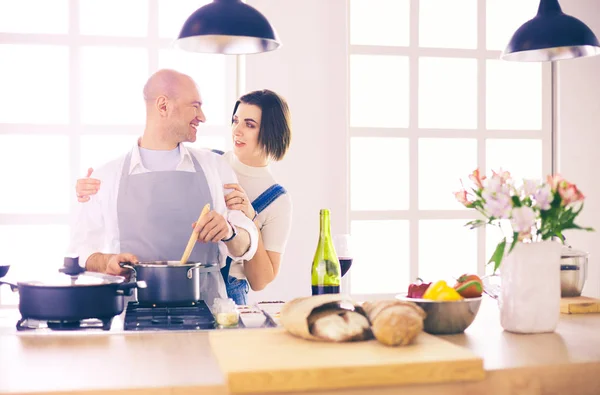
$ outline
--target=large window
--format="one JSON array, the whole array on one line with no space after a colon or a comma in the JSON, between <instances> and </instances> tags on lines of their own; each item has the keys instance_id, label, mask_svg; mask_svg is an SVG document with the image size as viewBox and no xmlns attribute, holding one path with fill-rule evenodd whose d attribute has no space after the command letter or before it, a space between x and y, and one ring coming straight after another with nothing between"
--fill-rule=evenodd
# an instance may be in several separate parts
<instances>
[{"instance_id":1,"label":"large window","mask_svg":"<svg viewBox=\"0 0 600 395\"><path fill-rule=\"evenodd\" d=\"M225 149L229 148L228 129L230 113L235 98L236 70L235 57L187 53L173 48L171 44L186 18L209 0L0 0L0 157L0 262L12 265L8 276L15 278L38 277L54 272L62 263L69 237L69 211L76 203L74 190L75 180L84 175L87 167L95 167L128 151L142 133L145 120L142 91L146 79L159 68L172 68L187 73L197 81L203 98L207 122L199 131L197 146ZM0 303L15 303L17 299L6 287L0 287Z\"/></svg>"},{"instance_id":2,"label":"large window","mask_svg":"<svg viewBox=\"0 0 600 395\"><path fill-rule=\"evenodd\" d=\"M470 230L462 225L476 216L473 210L467 210L455 201L453 192L460 190L460 181L477 167L488 172L502 167L518 177L542 179L551 170L551 78L549 66L541 63L515 63L498 60L515 29L536 14L539 0L349 0L350 140L350 227L355 247L355 263L350 274L351 292L355 294L405 292L408 284L419 276L427 281L451 280L466 272L484 274L491 269L485 266L500 236L489 229Z\"/></svg>"}]
</instances>

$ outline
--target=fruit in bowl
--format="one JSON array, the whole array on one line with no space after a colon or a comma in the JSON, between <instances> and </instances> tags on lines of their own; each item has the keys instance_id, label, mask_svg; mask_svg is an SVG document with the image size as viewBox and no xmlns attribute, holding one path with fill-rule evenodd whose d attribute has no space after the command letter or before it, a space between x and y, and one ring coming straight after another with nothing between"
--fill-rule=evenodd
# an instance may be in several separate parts
<instances>
[{"instance_id":1,"label":"fruit in bowl","mask_svg":"<svg viewBox=\"0 0 600 395\"><path fill-rule=\"evenodd\" d=\"M427 315L424 321L424 331L431 334L455 334L464 332L473 322L479 310L482 298L483 288L478 276L465 274L459 277L453 287L449 285L446 281L442 280L428 284L421 297L415 298L415 287L409 287L409 293L397 295L397 299L412 301L422 308ZM418 286L424 283L420 280Z\"/></svg>"},{"instance_id":2,"label":"fruit in bowl","mask_svg":"<svg viewBox=\"0 0 600 395\"><path fill-rule=\"evenodd\" d=\"M457 292L458 291L451 287L443 280L441 280L429 286L423 295L423 299L431 300L436 301L454 301L463 299L463 296Z\"/></svg>"},{"instance_id":3,"label":"fruit in bowl","mask_svg":"<svg viewBox=\"0 0 600 395\"><path fill-rule=\"evenodd\" d=\"M462 274L456 281L454 288L462 297L467 298L472 298L481 297L483 292L483 284L481 278L476 275L472 274Z\"/></svg>"}]
</instances>

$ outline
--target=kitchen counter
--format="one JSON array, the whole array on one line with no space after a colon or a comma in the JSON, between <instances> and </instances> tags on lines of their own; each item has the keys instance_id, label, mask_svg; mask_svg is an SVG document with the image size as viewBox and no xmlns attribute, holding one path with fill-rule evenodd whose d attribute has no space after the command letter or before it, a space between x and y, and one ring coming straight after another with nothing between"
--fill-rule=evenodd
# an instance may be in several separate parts
<instances>
[{"instance_id":1,"label":"kitchen counter","mask_svg":"<svg viewBox=\"0 0 600 395\"><path fill-rule=\"evenodd\" d=\"M47 393L94 394L107 393L150 394L227 394L224 378L213 356L208 340L208 331L192 332L126 332L120 331L76 333L55 332L47 334L18 333L0 326L0 393ZM441 393L445 395L484 394L600 394L600 314L562 315L557 331L551 334L521 335L504 332L499 324L499 315L495 301L485 298L475 322L462 335L441 336L451 342L469 349L484 360L486 379L478 382L429 385L401 386L403 395L420 395ZM348 394L357 395L376 394L389 395L398 393L398 387L379 387L348 390L317 392L311 394ZM0 309L0 325L10 321L14 327L14 310Z\"/></svg>"}]
</instances>

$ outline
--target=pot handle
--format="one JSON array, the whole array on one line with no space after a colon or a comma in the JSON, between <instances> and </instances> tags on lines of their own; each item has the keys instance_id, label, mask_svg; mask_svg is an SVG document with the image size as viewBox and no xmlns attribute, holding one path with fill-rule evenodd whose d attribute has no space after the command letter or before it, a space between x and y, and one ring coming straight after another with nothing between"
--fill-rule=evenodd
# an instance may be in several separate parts
<instances>
[{"instance_id":1,"label":"pot handle","mask_svg":"<svg viewBox=\"0 0 600 395\"><path fill-rule=\"evenodd\" d=\"M203 265L201 262L198 262L193 265L193 266L188 269L187 273L187 277L188 279L192 279L193 277L193 270L199 268Z\"/></svg>"},{"instance_id":2,"label":"pot handle","mask_svg":"<svg viewBox=\"0 0 600 395\"><path fill-rule=\"evenodd\" d=\"M118 285L117 289L117 293L129 296L131 295L131 291L135 288L147 288L147 285L145 281L136 281L134 282L122 283Z\"/></svg>"},{"instance_id":3,"label":"pot handle","mask_svg":"<svg viewBox=\"0 0 600 395\"><path fill-rule=\"evenodd\" d=\"M124 290L136 288L147 288L147 283L144 281L134 281L136 282L121 283L118 287L119 290Z\"/></svg>"},{"instance_id":4,"label":"pot handle","mask_svg":"<svg viewBox=\"0 0 600 395\"><path fill-rule=\"evenodd\" d=\"M120 262L119 265L120 267L132 270L135 274L136 272L135 267L129 262Z\"/></svg>"},{"instance_id":5,"label":"pot handle","mask_svg":"<svg viewBox=\"0 0 600 395\"><path fill-rule=\"evenodd\" d=\"M12 292L18 292L18 286L14 284L3 281L0 281L0 285L5 284L10 286Z\"/></svg>"}]
</instances>

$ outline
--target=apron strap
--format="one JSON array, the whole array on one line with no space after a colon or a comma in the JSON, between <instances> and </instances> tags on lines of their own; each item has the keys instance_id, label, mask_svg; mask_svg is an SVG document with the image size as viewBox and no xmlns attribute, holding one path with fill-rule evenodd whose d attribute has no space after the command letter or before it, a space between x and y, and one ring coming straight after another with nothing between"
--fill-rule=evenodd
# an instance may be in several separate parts
<instances>
[{"instance_id":1,"label":"apron strap","mask_svg":"<svg viewBox=\"0 0 600 395\"><path fill-rule=\"evenodd\" d=\"M226 261L226 265L220 269L221 273L226 284L227 286L228 282L229 274L231 266L232 260L232 258L228 256L227 255Z\"/></svg>"},{"instance_id":2,"label":"apron strap","mask_svg":"<svg viewBox=\"0 0 600 395\"><path fill-rule=\"evenodd\" d=\"M274 184L266 190L251 203L256 212L259 213L265 209L279 197L287 192L284 187L278 184Z\"/></svg>"}]
</instances>

